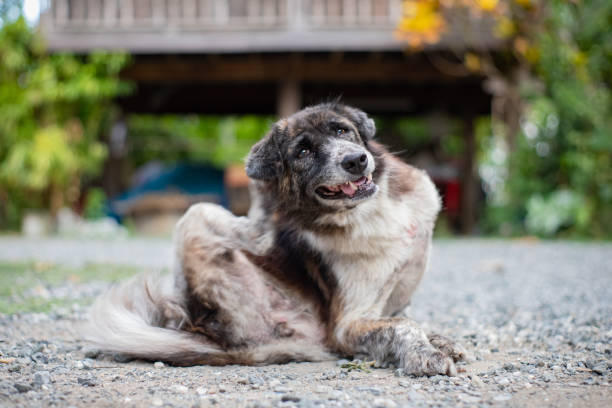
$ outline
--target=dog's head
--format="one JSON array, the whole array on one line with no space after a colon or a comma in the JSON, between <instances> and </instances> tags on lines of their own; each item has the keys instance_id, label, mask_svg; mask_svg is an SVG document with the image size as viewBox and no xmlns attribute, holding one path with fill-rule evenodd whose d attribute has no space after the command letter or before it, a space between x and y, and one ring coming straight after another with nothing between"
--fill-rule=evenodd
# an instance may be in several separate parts
<instances>
[{"instance_id":1,"label":"dog's head","mask_svg":"<svg viewBox=\"0 0 612 408\"><path fill-rule=\"evenodd\" d=\"M369 142L375 135L375 123L363 111L343 105L330 103L312 106L276 123L268 134L252 148L246 162L246 170L249 177L267 182L277 187L276 191L285 198L300 206L313 206L339 210L354 207L375 195L378 190L376 172L376 156Z\"/></svg>"}]
</instances>

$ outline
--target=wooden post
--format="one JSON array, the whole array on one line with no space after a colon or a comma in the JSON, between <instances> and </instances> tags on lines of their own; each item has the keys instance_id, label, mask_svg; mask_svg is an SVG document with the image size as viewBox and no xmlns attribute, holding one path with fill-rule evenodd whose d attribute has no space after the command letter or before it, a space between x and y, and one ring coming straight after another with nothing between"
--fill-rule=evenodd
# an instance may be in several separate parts
<instances>
[{"instance_id":1,"label":"wooden post","mask_svg":"<svg viewBox=\"0 0 612 408\"><path fill-rule=\"evenodd\" d=\"M277 114L280 118L288 116L298 111L301 107L301 90L299 81L297 79L287 78L280 83L279 86L277 100Z\"/></svg>"},{"instance_id":2,"label":"wooden post","mask_svg":"<svg viewBox=\"0 0 612 408\"><path fill-rule=\"evenodd\" d=\"M112 197L117 195L123 191L124 183L124 174L126 162L128 129L127 128L127 120L123 117L119 117L112 126L110 132L107 137L107 141L109 152L109 156L106 161L104 168L102 184L107 196Z\"/></svg>"},{"instance_id":3,"label":"wooden post","mask_svg":"<svg viewBox=\"0 0 612 408\"><path fill-rule=\"evenodd\" d=\"M118 21L118 5L116 0L109 0L104 2L104 8L103 15L104 25L108 27L111 26L116 26Z\"/></svg>"},{"instance_id":4,"label":"wooden post","mask_svg":"<svg viewBox=\"0 0 612 408\"><path fill-rule=\"evenodd\" d=\"M462 234L472 234L476 225L478 197L478 182L476 160L476 143L475 136L474 117L470 114L466 114L463 119L463 135L465 146L463 166L461 174L461 213L460 217Z\"/></svg>"}]
</instances>

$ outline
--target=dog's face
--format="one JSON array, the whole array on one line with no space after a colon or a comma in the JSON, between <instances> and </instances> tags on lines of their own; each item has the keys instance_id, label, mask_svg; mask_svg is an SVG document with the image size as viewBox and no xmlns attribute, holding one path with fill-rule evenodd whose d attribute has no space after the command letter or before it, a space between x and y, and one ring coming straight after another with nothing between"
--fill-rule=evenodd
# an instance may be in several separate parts
<instances>
[{"instance_id":1,"label":"dog's face","mask_svg":"<svg viewBox=\"0 0 612 408\"><path fill-rule=\"evenodd\" d=\"M253 147L247 159L246 172L252 178L277 184L279 193L298 205L322 206L328 209L342 209L351 208L374 196L378 190L376 179L373 175L376 169L375 156L367 143L375 134L375 123L363 112L354 108L336 104L320 104L303 110L276 123L270 133Z\"/></svg>"}]
</instances>

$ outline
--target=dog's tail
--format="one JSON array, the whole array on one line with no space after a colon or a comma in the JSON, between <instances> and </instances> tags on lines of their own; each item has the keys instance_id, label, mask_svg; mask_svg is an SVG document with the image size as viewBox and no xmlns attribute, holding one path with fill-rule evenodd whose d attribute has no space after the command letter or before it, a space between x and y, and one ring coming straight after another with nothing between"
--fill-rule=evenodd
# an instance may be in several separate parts
<instances>
[{"instance_id":1,"label":"dog's tail","mask_svg":"<svg viewBox=\"0 0 612 408\"><path fill-rule=\"evenodd\" d=\"M224 350L205 336L192 333L182 330L183 325L189 322L189 317L176 292L172 276L161 276L140 275L121 285L112 288L97 299L92 308L89 322L84 329L84 337L103 351L121 354L135 358L153 361L164 361L174 365L219 365L240 364L253 365L267 363L283 363L291 361L320 361L334 359L322 345L288 339L264 345L246 347L239 349Z\"/></svg>"}]
</instances>

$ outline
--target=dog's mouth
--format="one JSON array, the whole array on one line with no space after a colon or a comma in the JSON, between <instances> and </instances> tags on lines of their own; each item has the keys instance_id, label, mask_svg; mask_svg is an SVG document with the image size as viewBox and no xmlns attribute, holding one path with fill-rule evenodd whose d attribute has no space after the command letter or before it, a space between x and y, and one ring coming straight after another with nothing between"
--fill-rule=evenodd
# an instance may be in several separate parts
<instances>
[{"instance_id":1,"label":"dog's mouth","mask_svg":"<svg viewBox=\"0 0 612 408\"><path fill-rule=\"evenodd\" d=\"M324 199L356 199L368 197L376 191L376 185L372 180L372 175L371 173L366 176L363 176L356 180L352 181L348 181L344 183L330 186L326 185L320 186L315 189L315 192Z\"/></svg>"}]
</instances>

